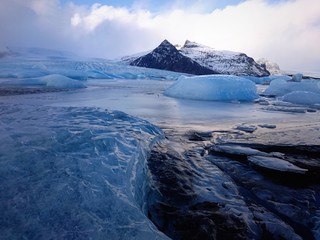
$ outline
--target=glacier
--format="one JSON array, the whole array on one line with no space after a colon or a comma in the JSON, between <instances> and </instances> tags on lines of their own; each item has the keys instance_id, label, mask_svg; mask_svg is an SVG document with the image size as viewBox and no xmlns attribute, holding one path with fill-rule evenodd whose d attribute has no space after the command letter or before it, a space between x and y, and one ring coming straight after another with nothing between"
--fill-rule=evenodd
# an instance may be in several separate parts
<instances>
[{"instance_id":1,"label":"glacier","mask_svg":"<svg viewBox=\"0 0 320 240\"><path fill-rule=\"evenodd\" d=\"M263 92L275 81L284 81L289 84L293 81L287 76L271 76L263 79L229 76L214 76L229 80L224 89L219 79L212 84L209 79L166 71L133 67L102 59L83 59L63 55L40 59L36 50L30 59L7 57L0 60L0 156L1 210L0 225L1 239L151 239L188 238L192 237L224 239L228 237L240 239L271 237L286 239L318 239L320 226L319 193L319 112L315 94L310 101L314 106L313 111L304 106L299 106L300 111L274 111L275 107L299 109L288 98L299 99L306 93L285 91L283 95L263 96ZM176 90L185 94L186 98L169 97L165 92L180 82L181 78L184 85ZM211 84L220 89L217 100L208 100L208 89ZM186 89L203 97L206 101L192 100ZM224 100L230 90L236 90L236 86L245 88L238 91L228 100ZM251 101L240 102L235 96L244 96ZM196 80L205 84L197 89ZM73 84L84 86L80 88L74 88ZM249 94L243 92L246 88L250 89ZM303 78L298 84L305 84ZM53 90L63 86L58 92Z\"/></svg>"}]
</instances>

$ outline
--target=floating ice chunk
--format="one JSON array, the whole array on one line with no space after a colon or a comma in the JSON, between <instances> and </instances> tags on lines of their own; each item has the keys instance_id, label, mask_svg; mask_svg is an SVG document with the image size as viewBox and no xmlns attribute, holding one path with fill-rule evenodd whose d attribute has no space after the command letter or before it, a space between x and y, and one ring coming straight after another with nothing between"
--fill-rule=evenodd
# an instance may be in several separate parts
<instances>
[{"instance_id":1,"label":"floating ice chunk","mask_svg":"<svg viewBox=\"0 0 320 240\"><path fill-rule=\"evenodd\" d=\"M304 91L316 93L320 94L320 82L316 80L310 79L312 80L304 80L300 82L288 81L287 81L283 79L276 79L270 83L270 86L262 93L265 95L282 96L288 93L296 91Z\"/></svg>"},{"instance_id":2,"label":"floating ice chunk","mask_svg":"<svg viewBox=\"0 0 320 240\"><path fill-rule=\"evenodd\" d=\"M258 126L262 128L265 128L272 129L276 128L276 125L272 124L259 124Z\"/></svg>"},{"instance_id":3,"label":"floating ice chunk","mask_svg":"<svg viewBox=\"0 0 320 240\"><path fill-rule=\"evenodd\" d=\"M77 80L72 79L62 75L56 74L51 74L53 75L49 75L39 78L40 80L45 82L47 87L62 88L70 89L75 88L85 88L86 86L81 82Z\"/></svg>"},{"instance_id":4,"label":"floating ice chunk","mask_svg":"<svg viewBox=\"0 0 320 240\"><path fill-rule=\"evenodd\" d=\"M291 163L286 161L279 158L274 157L262 156L248 156L248 160L253 164L267 169L279 171L284 172L288 172L302 174L306 173L309 170L301 168Z\"/></svg>"},{"instance_id":5,"label":"floating ice chunk","mask_svg":"<svg viewBox=\"0 0 320 240\"><path fill-rule=\"evenodd\" d=\"M209 75L207 76L202 76L188 77L182 76L172 85L165 91L165 95L172 97L189 99L202 100L227 101L252 101L258 97L256 92L256 88L255 84L251 81L242 77L225 75Z\"/></svg>"},{"instance_id":6,"label":"floating ice chunk","mask_svg":"<svg viewBox=\"0 0 320 240\"><path fill-rule=\"evenodd\" d=\"M300 73L298 73L294 75L293 74L292 81L298 82L301 82L303 75Z\"/></svg>"},{"instance_id":7,"label":"floating ice chunk","mask_svg":"<svg viewBox=\"0 0 320 240\"><path fill-rule=\"evenodd\" d=\"M307 105L311 105L320 104L320 94L311 92L303 91L294 91L283 96L282 99L283 101L292 103L296 104Z\"/></svg>"},{"instance_id":8,"label":"floating ice chunk","mask_svg":"<svg viewBox=\"0 0 320 240\"><path fill-rule=\"evenodd\" d=\"M257 131L257 127L255 125L243 124L239 124L241 125L237 125L236 124L235 129L246 132L251 133L255 131L256 129Z\"/></svg>"}]
</instances>

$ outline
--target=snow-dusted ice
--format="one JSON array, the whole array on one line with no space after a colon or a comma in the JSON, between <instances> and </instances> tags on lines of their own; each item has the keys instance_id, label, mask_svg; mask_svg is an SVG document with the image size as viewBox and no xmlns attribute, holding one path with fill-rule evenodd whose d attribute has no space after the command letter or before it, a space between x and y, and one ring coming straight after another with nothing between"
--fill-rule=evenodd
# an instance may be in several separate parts
<instances>
[{"instance_id":1,"label":"snow-dusted ice","mask_svg":"<svg viewBox=\"0 0 320 240\"><path fill-rule=\"evenodd\" d=\"M165 95L172 97L188 99L202 100L225 101L252 101L258 97L255 84L251 81L241 77L236 76L222 75L211 75L207 76L202 76L188 77L182 76L175 82L165 91Z\"/></svg>"}]
</instances>

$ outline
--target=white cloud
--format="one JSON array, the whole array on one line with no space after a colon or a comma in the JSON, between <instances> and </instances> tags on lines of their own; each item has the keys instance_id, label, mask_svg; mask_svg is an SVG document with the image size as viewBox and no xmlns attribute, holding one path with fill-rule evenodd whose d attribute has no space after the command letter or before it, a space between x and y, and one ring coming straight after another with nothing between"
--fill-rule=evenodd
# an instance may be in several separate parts
<instances>
[{"instance_id":1,"label":"white cloud","mask_svg":"<svg viewBox=\"0 0 320 240\"><path fill-rule=\"evenodd\" d=\"M320 6L317 0L309 0L281 1L277 3L269 4L263 0L248 0L240 4L208 12L202 11L209 5L211 1L203 0L194 1L193 7L185 8L177 1L167 10L156 13L140 9L137 4L131 9L96 4L90 7L71 4L59 5L58 0L30 0L32 4L28 4L22 0L0 0L0 21L8 24L0 26L1 40L9 44L34 45L67 49L84 54L109 58L129 54L154 48L165 38L174 43L182 43L187 39L193 40L208 45L217 49L224 49L244 52L256 58L265 57L278 63L282 68L289 69L320 71L319 67L320 57Z\"/></svg>"}]
</instances>

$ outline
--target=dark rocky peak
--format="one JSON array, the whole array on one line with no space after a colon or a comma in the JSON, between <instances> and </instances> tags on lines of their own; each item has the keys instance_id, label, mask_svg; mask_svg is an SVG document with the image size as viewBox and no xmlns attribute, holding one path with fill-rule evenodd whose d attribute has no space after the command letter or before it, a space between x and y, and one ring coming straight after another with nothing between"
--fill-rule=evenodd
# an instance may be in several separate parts
<instances>
[{"instance_id":1,"label":"dark rocky peak","mask_svg":"<svg viewBox=\"0 0 320 240\"><path fill-rule=\"evenodd\" d=\"M167 70L186 73L198 75L211 74L215 74L216 72L206 67L202 66L198 63L190 58L181 54L168 40L164 40L158 47L148 54L140 57L130 62L130 65L151 68Z\"/></svg>"},{"instance_id":2,"label":"dark rocky peak","mask_svg":"<svg viewBox=\"0 0 320 240\"><path fill-rule=\"evenodd\" d=\"M174 54L178 53L178 51L175 46L170 43L169 41L165 40L158 46L158 47L153 50L153 52L158 53L164 55Z\"/></svg>"}]
</instances>

